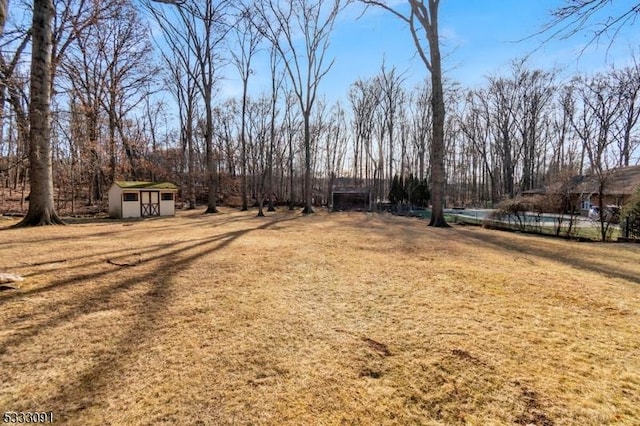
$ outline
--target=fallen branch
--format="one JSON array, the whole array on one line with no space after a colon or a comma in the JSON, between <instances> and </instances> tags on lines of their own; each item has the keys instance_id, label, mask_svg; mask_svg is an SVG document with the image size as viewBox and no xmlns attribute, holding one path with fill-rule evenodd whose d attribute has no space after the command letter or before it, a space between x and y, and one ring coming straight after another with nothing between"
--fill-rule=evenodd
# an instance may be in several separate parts
<instances>
[{"instance_id":1,"label":"fallen branch","mask_svg":"<svg viewBox=\"0 0 640 426\"><path fill-rule=\"evenodd\" d=\"M67 262L67 259L60 259L62 260L58 260L39 262L33 263L21 262L22 265L29 266L40 266L50 264L62 263Z\"/></svg>"},{"instance_id":2,"label":"fallen branch","mask_svg":"<svg viewBox=\"0 0 640 426\"><path fill-rule=\"evenodd\" d=\"M134 263L120 263L113 261L110 258L109 260L108 258L107 263L117 266L124 267L132 267L137 265L140 264L140 261L138 261Z\"/></svg>"},{"instance_id":3,"label":"fallen branch","mask_svg":"<svg viewBox=\"0 0 640 426\"><path fill-rule=\"evenodd\" d=\"M131 267L139 265L143 261L139 254L137 253L132 254L135 256L139 256L139 257L136 261L132 263L124 262L117 262L113 260L109 259L108 258L106 262L113 265L123 267Z\"/></svg>"}]
</instances>

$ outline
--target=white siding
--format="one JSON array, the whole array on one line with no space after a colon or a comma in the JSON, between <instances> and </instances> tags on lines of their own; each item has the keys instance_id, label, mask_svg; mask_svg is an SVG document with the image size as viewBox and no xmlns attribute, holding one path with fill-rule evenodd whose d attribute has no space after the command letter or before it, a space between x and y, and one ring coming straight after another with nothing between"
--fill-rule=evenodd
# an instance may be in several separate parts
<instances>
[{"instance_id":1,"label":"white siding","mask_svg":"<svg viewBox=\"0 0 640 426\"><path fill-rule=\"evenodd\" d=\"M110 217L115 218L120 218L122 213L121 210L121 194L122 192L120 187L114 184L110 188L108 192L109 206L109 213Z\"/></svg>"},{"instance_id":2,"label":"white siding","mask_svg":"<svg viewBox=\"0 0 640 426\"><path fill-rule=\"evenodd\" d=\"M171 216L175 215L175 198L177 191L174 189L166 189L128 188L123 188L115 183L109 189L108 193L109 205L109 215L113 218L137 218L141 217L143 203L145 203L146 213L148 215ZM131 197L131 193L135 195L135 201L125 201L125 195ZM163 194L171 196L171 200L162 200Z\"/></svg>"},{"instance_id":3,"label":"white siding","mask_svg":"<svg viewBox=\"0 0 640 426\"><path fill-rule=\"evenodd\" d=\"M135 190L128 190L123 192L122 197L122 218L136 218L141 216L140 203L140 195L139 191ZM132 193L137 194L136 201L124 201L124 193Z\"/></svg>"},{"instance_id":4,"label":"white siding","mask_svg":"<svg viewBox=\"0 0 640 426\"><path fill-rule=\"evenodd\" d=\"M168 192L170 191L161 191L160 196L160 216L171 216L175 215L175 191ZM172 194L172 200L162 200L162 196L165 194Z\"/></svg>"}]
</instances>

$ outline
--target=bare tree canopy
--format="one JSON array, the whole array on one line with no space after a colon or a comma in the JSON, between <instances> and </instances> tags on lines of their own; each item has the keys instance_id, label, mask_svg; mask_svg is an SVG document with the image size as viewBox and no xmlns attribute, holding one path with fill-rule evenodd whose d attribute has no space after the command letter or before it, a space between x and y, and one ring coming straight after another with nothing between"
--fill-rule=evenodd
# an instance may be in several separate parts
<instances>
[{"instance_id":1,"label":"bare tree canopy","mask_svg":"<svg viewBox=\"0 0 640 426\"><path fill-rule=\"evenodd\" d=\"M256 19L255 25L263 36L270 42L282 59L291 85L299 104L304 120L305 172L304 198L305 202L304 213L313 213L312 202L313 196L312 191L311 154L313 141L310 130L310 117L317 98L318 90L321 81L331 69L334 60L327 61L326 55L330 42L330 36L339 12L344 6L342 0L321 1L309 0L290 0L283 2L255 2Z\"/></svg>"},{"instance_id":2,"label":"bare tree canopy","mask_svg":"<svg viewBox=\"0 0 640 426\"><path fill-rule=\"evenodd\" d=\"M640 2L626 2L630 3L619 11L613 11L613 0L565 0L564 5L552 11L552 20L544 26L541 32L549 35L546 41L556 38L566 39L580 32L585 31L591 32L592 36L588 44L599 41L603 37L609 38L611 43L625 26L634 24L640 12Z\"/></svg>"}]
</instances>

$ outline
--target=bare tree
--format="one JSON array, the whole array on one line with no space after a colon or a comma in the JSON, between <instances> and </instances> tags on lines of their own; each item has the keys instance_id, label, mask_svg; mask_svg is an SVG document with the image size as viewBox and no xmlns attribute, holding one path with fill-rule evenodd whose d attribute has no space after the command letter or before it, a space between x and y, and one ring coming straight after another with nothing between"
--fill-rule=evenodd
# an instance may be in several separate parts
<instances>
[{"instance_id":1,"label":"bare tree","mask_svg":"<svg viewBox=\"0 0 640 426\"><path fill-rule=\"evenodd\" d=\"M494 152L491 146L491 125L492 119L490 111L487 93L483 90L477 90L468 92L465 101L465 106L461 113L460 126L465 137L470 144L481 165L475 164L475 167L479 167L478 177L475 181L477 186L479 186L479 198L485 201L490 201L492 204L498 201L498 179L496 171L498 167L496 164Z\"/></svg>"},{"instance_id":2,"label":"bare tree","mask_svg":"<svg viewBox=\"0 0 640 426\"><path fill-rule=\"evenodd\" d=\"M575 111L571 116L572 126L581 141L589 159L591 173L597 177L597 199L600 216L600 226L601 236L604 241L607 237L609 223L605 219L604 201L606 188L611 174L611 168L614 163L614 154L612 147L614 142L615 122L620 115L620 94L608 75L599 74L589 79L577 78L573 82L575 97Z\"/></svg>"},{"instance_id":3,"label":"bare tree","mask_svg":"<svg viewBox=\"0 0 640 426\"><path fill-rule=\"evenodd\" d=\"M196 160L195 123L197 116L198 81L200 77L201 69L190 48L191 39L185 33L183 26L173 20L173 16L163 10L151 7L150 3L144 3L146 8L150 11L152 16L162 29L163 39L163 45L169 47L161 50L161 55L165 64L165 85L178 103L178 112L180 123L180 139L186 171L186 190L182 197L187 200L187 209L196 209L196 193L195 184L197 169Z\"/></svg>"},{"instance_id":4,"label":"bare tree","mask_svg":"<svg viewBox=\"0 0 640 426\"><path fill-rule=\"evenodd\" d=\"M268 211L271 212L275 211L273 196L274 189L273 184L273 157L276 141L276 120L278 113L277 104L284 74L278 72L278 57L276 49L272 47L270 54L271 93L270 121L269 144L267 159L267 177L268 181L267 185L268 195Z\"/></svg>"},{"instance_id":5,"label":"bare tree","mask_svg":"<svg viewBox=\"0 0 640 426\"><path fill-rule=\"evenodd\" d=\"M98 2L93 2L82 0L58 0L53 2L54 14L51 27L50 70L51 76L49 80L52 90L52 94L58 91L53 89L58 68L67 54L68 49L73 45L79 35L100 20L104 18L113 7L114 1ZM27 109L28 111L27 76L22 74L20 67L15 66L22 58L21 56L31 39L32 33L32 28L17 28L11 30L15 55L11 58L7 58L9 49L4 49L0 56L0 64L2 68L3 82L7 90L9 103L18 117L19 145L25 145L29 143ZM25 2L14 2L16 15L28 16L33 13L33 9Z\"/></svg>"},{"instance_id":6,"label":"bare tree","mask_svg":"<svg viewBox=\"0 0 640 426\"><path fill-rule=\"evenodd\" d=\"M325 58L329 45L329 39L336 18L342 6L342 0L289 0L281 1L270 0L256 2L254 6L260 19L256 24L265 38L269 40L282 58L289 78L289 82L298 101L303 118L305 161L304 198L305 204L303 214L313 213L312 202L311 145L310 118L321 80L329 71L334 61L327 63Z\"/></svg>"},{"instance_id":7,"label":"bare tree","mask_svg":"<svg viewBox=\"0 0 640 426\"><path fill-rule=\"evenodd\" d=\"M142 24L137 12L133 6L125 2L118 9L112 19L106 20L97 29L100 36L102 47L99 51L100 60L106 68L106 78L105 96L100 99L108 117L109 141L108 145L109 161L109 168L108 185L116 179L117 157L117 136L119 136L132 169L135 179L136 164L139 154L124 135L123 129L125 117L145 99L149 96L149 88L152 78L158 71L151 57L151 46L146 29Z\"/></svg>"},{"instance_id":8,"label":"bare tree","mask_svg":"<svg viewBox=\"0 0 640 426\"><path fill-rule=\"evenodd\" d=\"M347 134L347 127L345 115L345 111L340 103L336 103L331 109L328 127L328 131L325 137L325 174L327 181L326 199L328 205L330 202L334 184L336 178L342 170L343 161L346 155L348 137Z\"/></svg>"},{"instance_id":9,"label":"bare tree","mask_svg":"<svg viewBox=\"0 0 640 426\"><path fill-rule=\"evenodd\" d=\"M621 115L614 125L619 129L615 134L616 140L618 144L619 155L618 166L629 166L631 157L639 143L637 135L633 133L640 118L640 64L634 62L634 65L618 70L612 70L611 75L619 92L620 100Z\"/></svg>"},{"instance_id":10,"label":"bare tree","mask_svg":"<svg viewBox=\"0 0 640 426\"><path fill-rule=\"evenodd\" d=\"M521 191L529 190L541 185L541 164L544 160L546 151L541 145L545 142L542 133L545 128L545 115L551 106L555 89L554 74L538 69L531 70L526 68L525 63L518 63L515 68L515 79L517 83L516 89L518 93L519 102L517 122L517 126L520 139L523 160L522 169L522 178L520 186Z\"/></svg>"},{"instance_id":11,"label":"bare tree","mask_svg":"<svg viewBox=\"0 0 640 426\"><path fill-rule=\"evenodd\" d=\"M119 155L118 142L122 145L130 166L129 170L135 180L141 154L126 136L124 125L127 116L147 97L151 83L151 79L157 72L151 57L151 47L146 28L141 23L137 12L129 2L120 0L110 0L120 6L105 19L101 19L75 35L75 42L67 51L66 60L60 64L67 84L77 100L81 102L87 123L87 143L90 154L92 169L91 183L89 194L89 205L102 199L104 183L110 184L116 179ZM108 139L103 147L99 139L101 119L106 115L108 126ZM100 155L103 150L108 154L108 175L104 176Z\"/></svg>"},{"instance_id":12,"label":"bare tree","mask_svg":"<svg viewBox=\"0 0 640 426\"><path fill-rule=\"evenodd\" d=\"M398 112L400 108L400 103L403 99L404 94L404 90L402 86L403 76L396 71L394 66L387 72L384 62L376 80L380 86L382 119L386 130L385 132L388 139L387 153L388 157L387 165L388 169L387 173L382 172L381 178L386 182L391 180L394 174L394 155L395 149ZM383 184L382 194L388 193L388 188ZM387 180L384 178L386 173Z\"/></svg>"},{"instance_id":13,"label":"bare tree","mask_svg":"<svg viewBox=\"0 0 640 426\"><path fill-rule=\"evenodd\" d=\"M76 111L84 116L84 132L74 132L73 136L81 139L75 141L81 150L86 152L90 163L89 205L103 198L103 171L100 157L99 128L100 123L101 103L105 95L108 68L99 60L102 45L98 33L98 26L88 28L78 36L75 48L71 50L68 56L68 60L63 63L62 68L70 87L68 92L72 94L73 102L79 105Z\"/></svg>"},{"instance_id":14,"label":"bare tree","mask_svg":"<svg viewBox=\"0 0 640 426\"><path fill-rule=\"evenodd\" d=\"M21 147L25 155L23 156L16 156L14 164L7 164L7 171L15 167L18 174L18 168L26 158L27 147L29 138L28 94L27 90L28 84L27 76L21 70L19 65L23 55L31 40L31 29L18 29L20 41L14 48L13 54L9 56L9 49L3 48L0 52L0 110L2 119L4 119L5 100L14 111L17 134L17 147ZM0 130L3 130L3 126L0 126Z\"/></svg>"},{"instance_id":15,"label":"bare tree","mask_svg":"<svg viewBox=\"0 0 640 426\"><path fill-rule=\"evenodd\" d=\"M248 208L247 189L247 165L246 152L247 148L246 143L246 114L248 95L248 84L250 76L253 71L251 67L254 56L258 49L261 38L259 33L254 26L250 18L250 10L245 7L241 7L239 19L234 28L235 41L237 48L231 49L232 60L240 75L243 87L242 92L241 123L240 133L241 151L241 189L242 205L241 210L245 212Z\"/></svg>"},{"instance_id":16,"label":"bare tree","mask_svg":"<svg viewBox=\"0 0 640 426\"><path fill-rule=\"evenodd\" d=\"M296 102L295 95L288 91L285 96L285 104L283 130L287 141L286 145L288 154L287 156L288 164L288 188L289 186L288 198L289 210L293 210L296 200L295 180L294 158L296 154L295 143L295 137L299 132L302 124L299 118L299 112L294 107Z\"/></svg>"},{"instance_id":17,"label":"bare tree","mask_svg":"<svg viewBox=\"0 0 640 426\"><path fill-rule=\"evenodd\" d=\"M59 217L55 209L53 194L53 177L52 173L50 107L51 97L51 74L52 25L55 13L52 0L34 0L32 34L32 53L30 91L31 97L29 106L30 136L29 156L30 166L30 191L29 209L25 218L16 226L30 226L60 224L64 223Z\"/></svg>"},{"instance_id":18,"label":"bare tree","mask_svg":"<svg viewBox=\"0 0 640 426\"><path fill-rule=\"evenodd\" d=\"M366 81L358 80L351 85L348 95L352 110L352 130L354 133L354 185L360 186L369 179L369 171L368 154L371 141L374 124L375 115L380 97L380 86L375 84L372 80Z\"/></svg>"},{"instance_id":19,"label":"bare tree","mask_svg":"<svg viewBox=\"0 0 640 426\"><path fill-rule=\"evenodd\" d=\"M416 94L414 98L413 124L413 146L416 151L418 172L417 175L421 182L425 177L427 142L431 140L432 122L432 116L433 118L430 85L426 81L416 88Z\"/></svg>"},{"instance_id":20,"label":"bare tree","mask_svg":"<svg viewBox=\"0 0 640 426\"><path fill-rule=\"evenodd\" d=\"M195 82L204 104L205 116L204 134L206 155L208 196L208 204L206 213L217 213L218 181L216 160L214 156L213 137L213 104L214 88L218 63L217 48L224 40L231 27L226 23L228 1L215 2L214 0L196 1L164 0L150 0L161 3L166 3L176 6L177 12L177 23L174 17L156 9L147 0L145 4L165 32L170 37L177 37L184 42L184 46L188 49L185 55L192 55L198 69L199 77Z\"/></svg>"},{"instance_id":21,"label":"bare tree","mask_svg":"<svg viewBox=\"0 0 640 426\"><path fill-rule=\"evenodd\" d=\"M614 14L605 14L606 18L600 18L599 14L612 7L612 0L565 0L563 4L551 12L552 18L542 29L541 33L549 34L547 41L556 38L567 39L583 31L591 31L591 38L588 44L599 41L602 37L609 37L611 44L625 26L633 24L640 13L640 3L632 2Z\"/></svg>"},{"instance_id":22,"label":"bare tree","mask_svg":"<svg viewBox=\"0 0 640 426\"><path fill-rule=\"evenodd\" d=\"M408 24L418 54L424 63L431 76L432 128L432 142L430 147L432 198L432 211L429 226L442 227L448 227L444 214L444 189L445 177L444 156L445 152L444 134L445 112L439 33L439 19L438 15L440 0L409 0L410 11L405 14L393 8L386 2L371 0L361 0L363 3L382 7Z\"/></svg>"}]
</instances>

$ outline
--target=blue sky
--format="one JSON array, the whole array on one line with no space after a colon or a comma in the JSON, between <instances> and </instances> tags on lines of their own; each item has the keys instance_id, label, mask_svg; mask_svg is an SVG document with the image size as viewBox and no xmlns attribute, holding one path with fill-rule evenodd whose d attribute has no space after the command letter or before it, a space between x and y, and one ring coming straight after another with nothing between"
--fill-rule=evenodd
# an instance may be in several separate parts
<instances>
[{"instance_id":1,"label":"blue sky","mask_svg":"<svg viewBox=\"0 0 640 426\"><path fill-rule=\"evenodd\" d=\"M611 65L622 66L629 62L631 48L637 50L640 37L640 24L627 26L610 47L607 40L589 45L590 33L586 31L567 40L554 40L542 45L543 36L520 41L537 33L550 18L550 11L562 4L564 0L441 0L440 31L443 38L443 67L448 78L468 87L482 86L487 75L508 74L510 65L513 60L529 55L529 66L547 69L558 68L562 77L567 78L577 73L590 73L605 69ZM338 19L332 36L330 56L335 58L334 66L320 86L320 91L328 100L345 99L350 85L358 78L369 78L379 72L383 59L388 68L394 66L405 75L407 84L414 85L429 75L415 51L408 27L396 17L380 9L371 8L361 17L362 5L348 7ZM268 71L258 64L254 78L250 84L253 93L268 90ZM233 69L229 68L221 92L222 96L239 95L239 82L234 81ZM629 1L617 0L606 12L614 12L629 5Z\"/></svg>"}]
</instances>

